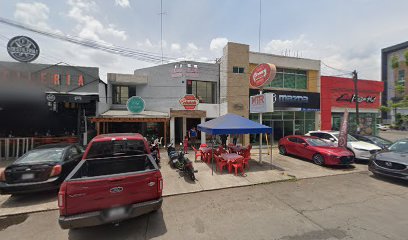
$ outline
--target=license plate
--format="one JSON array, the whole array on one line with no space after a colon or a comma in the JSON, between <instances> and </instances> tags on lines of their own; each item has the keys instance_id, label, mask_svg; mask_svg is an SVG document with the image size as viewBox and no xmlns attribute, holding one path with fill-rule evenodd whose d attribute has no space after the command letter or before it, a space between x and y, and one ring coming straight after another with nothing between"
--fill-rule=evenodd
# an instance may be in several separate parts
<instances>
[{"instance_id":1,"label":"license plate","mask_svg":"<svg viewBox=\"0 0 408 240\"><path fill-rule=\"evenodd\" d=\"M111 219L113 219L120 218L125 216L125 208L123 207L118 207L120 208L116 208L110 209L107 213L107 217Z\"/></svg>"},{"instance_id":2,"label":"license plate","mask_svg":"<svg viewBox=\"0 0 408 240\"><path fill-rule=\"evenodd\" d=\"M34 178L34 174L32 173L28 173L26 174L22 174L21 178L22 180L26 180L33 179Z\"/></svg>"}]
</instances>

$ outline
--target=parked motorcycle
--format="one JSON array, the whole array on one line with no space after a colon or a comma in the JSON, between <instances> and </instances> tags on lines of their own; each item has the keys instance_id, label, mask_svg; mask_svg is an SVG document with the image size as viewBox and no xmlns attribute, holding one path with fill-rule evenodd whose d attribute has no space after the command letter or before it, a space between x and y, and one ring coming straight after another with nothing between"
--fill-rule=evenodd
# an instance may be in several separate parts
<instances>
[{"instance_id":1,"label":"parked motorcycle","mask_svg":"<svg viewBox=\"0 0 408 240\"><path fill-rule=\"evenodd\" d=\"M160 154L158 144L156 141L154 143L150 145L150 151L153 158L158 166L160 166Z\"/></svg>"},{"instance_id":2,"label":"parked motorcycle","mask_svg":"<svg viewBox=\"0 0 408 240\"><path fill-rule=\"evenodd\" d=\"M172 167L177 169L187 175L190 179L194 181L196 180L195 175L194 173L199 171L193 169L194 168L192 162L186 157L184 155L183 151L179 151L178 154L172 143L170 143L167 148L167 150L169 158L169 163Z\"/></svg>"}]
</instances>

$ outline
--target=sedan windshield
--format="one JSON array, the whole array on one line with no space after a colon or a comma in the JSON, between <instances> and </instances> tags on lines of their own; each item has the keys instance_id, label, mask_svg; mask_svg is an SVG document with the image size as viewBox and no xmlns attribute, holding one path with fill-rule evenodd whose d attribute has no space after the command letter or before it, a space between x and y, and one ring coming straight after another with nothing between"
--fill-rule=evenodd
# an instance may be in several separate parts
<instances>
[{"instance_id":1,"label":"sedan windshield","mask_svg":"<svg viewBox=\"0 0 408 240\"><path fill-rule=\"evenodd\" d=\"M378 144L388 145L392 144L392 142L382 138L374 136L368 136L366 137Z\"/></svg>"},{"instance_id":2,"label":"sedan windshield","mask_svg":"<svg viewBox=\"0 0 408 240\"><path fill-rule=\"evenodd\" d=\"M347 141L349 142L358 141L358 140L349 134L347 136ZM339 134L332 134L338 139L339 138Z\"/></svg>"},{"instance_id":3,"label":"sedan windshield","mask_svg":"<svg viewBox=\"0 0 408 240\"><path fill-rule=\"evenodd\" d=\"M398 141L393 144L389 147L389 150L392 151L402 153L408 153L408 140L401 140L399 141Z\"/></svg>"},{"instance_id":4,"label":"sedan windshield","mask_svg":"<svg viewBox=\"0 0 408 240\"><path fill-rule=\"evenodd\" d=\"M323 147L329 147L334 145L331 143L329 143L320 139L316 139L310 138L311 139L306 139L307 143L312 146Z\"/></svg>"},{"instance_id":5,"label":"sedan windshield","mask_svg":"<svg viewBox=\"0 0 408 240\"><path fill-rule=\"evenodd\" d=\"M26 163L47 162L57 162L62 160L62 156L64 149L62 148L52 148L48 149L43 149L33 150L24 155L20 158L15 161L15 163Z\"/></svg>"}]
</instances>

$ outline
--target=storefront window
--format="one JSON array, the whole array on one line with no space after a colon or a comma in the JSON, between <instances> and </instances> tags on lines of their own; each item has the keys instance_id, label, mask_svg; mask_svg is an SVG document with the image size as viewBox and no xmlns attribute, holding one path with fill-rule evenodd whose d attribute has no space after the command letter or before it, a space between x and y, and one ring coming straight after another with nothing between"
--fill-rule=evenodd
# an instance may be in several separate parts
<instances>
[{"instance_id":1,"label":"storefront window","mask_svg":"<svg viewBox=\"0 0 408 240\"><path fill-rule=\"evenodd\" d=\"M294 112L283 112L283 119L288 119L293 120L294 118Z\"/></svg>"},{"instance_id":2,"label":"storefront window","mask_svg":"<svg viewBox=\"0 0 408 240\"><path fill-rule=\"evenodd\" d=\"M397 83L400 85L405 86L405 70L399 70L398 75L398 79Z\"/></svg>"},{"instance_id":3,"label":"storefront window","mask_svg":"<svg viewBox=\"0 0 408 240\"><path fill-rule=\"evenodd\" d=\"M187 83L187 94L192 94L196 96L199 99L200 103L216 103L215 97L216 87L216 83L212 82L200 81L188 80Z\"/></svg>"},{"instance_id":4,"label":"storefront window","mask_svg":"<svg viewBox=\"0 0 408 240\"><path fill-rule=\"evenodd\" d=\"M360 133L360 134L365 135L375 135L377 134L375 126L377 122L376 113L359 113ZM334 113L332 117L332 128L335 130L339 130L343 117L344 113ZM349 132L353 133L357 133L356 114L354 113L349 113Z\"/></svg>"},{"instance_id":5,"label":"storefront window","mask_svg":"<svg viewBox=\"0 0 408 240\"><path fill-rule=\"evenodd\" d=\"M274 80L268 85L266 87L280 88L301 89L307 89L307 71L303 70L287 69L277 68L277 73Z\"/></svg>"},{"instance_id":6,"label":"storefront window","mask_svg":"<svg viewBox=\"0 0 408 240\"><path fill-rule=\"evenodd\" d=\"M136 87L134 86L129 86L113 85L112 88L112 103L115 104L123 104L123 105L127 103L128 98L133 97L131 96L136 96Z\"/></svg>"}]
</instances>

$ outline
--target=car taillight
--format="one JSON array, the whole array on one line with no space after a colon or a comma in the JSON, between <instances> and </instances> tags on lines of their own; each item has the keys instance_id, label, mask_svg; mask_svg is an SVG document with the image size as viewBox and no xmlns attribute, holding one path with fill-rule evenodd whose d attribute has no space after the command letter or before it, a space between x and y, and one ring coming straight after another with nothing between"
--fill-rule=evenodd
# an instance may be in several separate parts
<instances>
[{"instance_id":1,"label":"car taillight","mask_svg":"<svg viewBox=\"0 0 408 240\"><path fill-rule=\"evenodd\" d=\"M158 192L161 193L163 189L163 178L159 177L161 178L158 178L158 185L157 183L158 187Z\"/></svg>"},{"instance_id":2,"label":"car taillight","mask_svg":"<svg viewBox=\"0 0 408 240\"><path fill-rule=\"evenodd\" d=\"M62 169L61 165L55 165L52 170L49 177L51 177L59 175L61 173Z\"/></svg>"},{"instance_id":3,"label":"car taillight","mask_svg":"<svg viewBox=\"0 0 408 240\"><path fill-rule=\"evenodd\" d=\"M5 176L5 169L0 169L0 182L5 182L6 181Z\"/></svg>"},{"instance_id":4,"label":"car taillight","mask_svg":"<svg viewBox=\"0 0 408 240\"><path fill-rule=\"evenodd\" d=\"M64 205L65 201L65 194L64 192L60 192L58 195L58 207L60 207L60 208L64 207L65 203Z\"/></svg>"}]
</instances>

